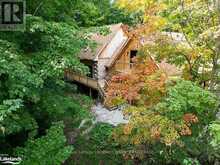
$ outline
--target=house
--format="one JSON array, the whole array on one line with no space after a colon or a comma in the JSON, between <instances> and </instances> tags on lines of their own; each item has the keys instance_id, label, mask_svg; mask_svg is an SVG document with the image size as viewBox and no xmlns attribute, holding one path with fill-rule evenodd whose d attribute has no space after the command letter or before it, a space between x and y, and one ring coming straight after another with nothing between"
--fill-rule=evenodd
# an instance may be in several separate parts
<instances>
[{"instance_id":1,"label":"house","mask_svg":"<svg viewBox=\"0 0 220 165\"><path fill-rule=\"evenodd\" d=\"M75 81L98 91L103 95L105 86L107 81L111 76L112 74L116 73L125 72L129 72L129 70L132 66L132 58L137 55L138 45L131 44L132 40L127 34L127 30L126 26L120 23L121 24L109 25L108 27L110 32L106 35L102 35L98 33L92 34L91 39L97 43L95 50L88 48L81 51L79 55L81 62L88 66L90 70L90 74L86 76L77 74L67 70L65 73L66 80Z\"/></svg>"},{"instance_id":2,"label":"house","mask_svg":"<svg viewBox=\"0 0 220 165\"><path fill-rule=\"evenodd\" d=\"M98 33L92 34L91 39L97 43L95 50L88 48L81 51L79 55L81 62L88 66L90 70L90 74L86 76L75 73L67 70L65 74L66 79L70 81L74 81L84 85L94 90L98 91L101 96L104 96L104 91L108 81L111 77L113 75L117 73L128 73L133 66L133 59L137 54L138 50L142 45L141 41L137 43L133 38L129 36L128 28L124 25L120 23L121 24L109 25L108 27L110 32L106 35L102 35Z\"/></svg>"}]
</instances>

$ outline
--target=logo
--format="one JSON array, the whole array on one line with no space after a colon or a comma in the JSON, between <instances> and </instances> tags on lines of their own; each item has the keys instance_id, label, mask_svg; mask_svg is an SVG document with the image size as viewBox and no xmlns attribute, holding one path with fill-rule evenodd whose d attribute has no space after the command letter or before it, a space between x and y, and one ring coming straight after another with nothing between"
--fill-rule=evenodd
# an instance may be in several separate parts
<instances>
[{"instance_id":1,"label":"logo","mask_svg":"<svg viewBox=\"0 0 220 165\"><path fill-rule=\"evenodd\" d=\"M0 155L0 163L3 164L7 165L8 164L17 165L21 163L22 159L19 157L13 157L9 156L6 154L4 155Z\"/></svg>"},{"instance_id":2,"label":"logo","mask_svg":"<svg viewBox=\"0 0 220 165\"><path fill-rule=\"evenodd\" d=\"M24 30L25 28L25 0L0 0L0 30L4 30L8 31L13 30Z\"/></svg>"}]
</instances>

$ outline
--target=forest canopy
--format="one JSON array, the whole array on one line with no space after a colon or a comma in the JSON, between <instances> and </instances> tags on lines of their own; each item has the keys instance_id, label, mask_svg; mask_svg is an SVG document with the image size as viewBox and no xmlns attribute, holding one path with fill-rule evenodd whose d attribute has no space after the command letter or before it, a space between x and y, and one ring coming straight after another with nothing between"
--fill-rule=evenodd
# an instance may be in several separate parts
<instances>
[{"instance_id":1,"label":"forest canopy","mask_svg":"<svg viewBox=\"0 0 220 165\"><path fill-rule=\"evenodd\" d=\"M49 0L45 1L27 0L26 5L26 20L25 31L0 31L0 155L4 154L21 157L21 164L27 165L32 164L36 165L87 164L179 164L183 165L202 164L220 164L220 120L217 114L219 110L220 70L220 7L216 1L208 0L183 1L177 0L172 1L138 0ZM115 73L108 81L108 85L105 90L104 104L107 108L120 106L124 107L123 113L129 122L115 127L109 124L89 122L94 120L94 116L91 112L91 108L97 100L82 93L76 84L65 81L64 74L66 69L82 75L88 75L91 70L79 59L79 53L86 48L96 48L97 44L89 37L92 32L103 36L109 33L108 25L122 23L128 27L128 36L134 38L135 44L144 38L153 38L153 43L143 44L132 62L134 66L129 73ZM176 77L169 76L156 64L165 60L182 71L180 76ZM167 34L175 32L183 36L185 42L176 42ZM84 127L80 130L80 123L86 119L90 120ZM84 136L81 132L88 127L92 129ZM85 150L91 154L79 153ZM108 153L98 153L107 149Z\"/></svg>"}]
</instances>

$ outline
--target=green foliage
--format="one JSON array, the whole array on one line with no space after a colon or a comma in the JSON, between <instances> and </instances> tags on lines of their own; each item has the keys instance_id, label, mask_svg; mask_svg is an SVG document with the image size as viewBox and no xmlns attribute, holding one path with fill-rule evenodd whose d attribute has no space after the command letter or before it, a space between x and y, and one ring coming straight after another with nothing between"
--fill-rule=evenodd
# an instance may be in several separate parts
<instances>
[{"instance_id":1,"label":"green foliage","mask_svg":"<svg viewBox=\"0 0 220 165\"><path fill-rule=\"evenodd\" d=\"M35 136L37 132L38 125L34 118L26 111L24 110L22 110L20 111L7 116L4 120L3 124L4 128L4 130L3 135L7 136L8 135L15 134L21 132L29 132L30 137L31 136Z\"/></svg>"},{"instance_id":2,"label":"green foliage","mask_svg":"<svg viewBox=\"0 0 220 165\"><path fill-rule=\"evenodd\" d=\"M121 105L126 103L126 102L123 98L119 97L114 97L116 98L113 98L111 102L112 106L116 106Z\"/></svg>"},{"instance_id":3,"label":"green foliage","mask_svg":"<svg viewBox=\"0 0 220 165\"><path fill-rule=\"evenodd\" d=\"M185 165L200 165L199 161L191 158L186 158L188 159L184 159L182 164Z\"/></svg>"},{"instance_id":4,"label":"green foliage","mask_svg":"<svg viewBox=\"0 0 220 165\"><path fill-rule=\"evenodd\" d=\"M200 0L194 1L186 1L180 2L179 0L175 0L171 2L166 0L167 7L165 11L161 13L166 19L168 23L165 28L165 31L172 32L179 32L183 34L185 39L184 43L174 44L169 44L170 47L166 50L166 46L162 47L159 57L167 53L166 58L174 63L177 63L185 68L185 72L189 72L193 79L194 80L203 81L207 81L211 80L211 84L205 84L214 88L219 82L219 65L218 61L220 58L220 53L218 44L219 34L219 19L219 6L217 1L204 1ZM169 48L173 49L173 52L169 50Z\"/></svg>"},{"instance_id":5,"label":"green foliage","mask_svg":"<svg viewBox=\"0 0 220 165\"><path fill-rule=\"evenodd\" d=\"M217 149L215 150L219 150L220 144L220 125L219 121L215 121L217 122L213 122L212 125L211 123L209 127L211 136L212 136L212 141L209 143L215 148Z\"/></svg>"},{"instance_id":6,"label":"green foliage","mask_svg":"<svg viewBox=\"0 0 220 165\"><path fill-rule=\"evenodd\" d=\"M35 89L42 86L42 80L35 74L30 71L28 66L24 63L23 59L21 58L17 48L17 45L10 42L8 42L4 40L0 40L0 50L1 54L0 61L0 75L1 79L0 83L0 87L2 90L0 97L1 101L6 98L14 98L18 97L21 98L26 97L30 97L28 98L34 97L35 93Z\"/></svg>"},{"instance_id":7,"label":"green foliage","mask_svg":"<svg viewBox=\"0 0 220 165\"><path fill-rule=\"evenodd\" d=\"M217 109L217 99L215 95L197 86L193 83L189 81L185 81L181 80L182 81L177 81L175 86L169 88L165 100L158 104L156 108L158 108L160 112L160 113L164 114L171 119L176 121L181 120L182 116L187 113L192 113L196 115L199 119L200 124L208 124L211 120L215 118L215 116Z\"/></svg>"},{"instance_id":8,"label":"green foliage","mask_svg":"<svg viewBox=\"0 0 220 165\"><path fill-rule=\"evenodd\" d=\"M113 4L108 0L101 0L103 1L95 0L76 0L72 1L68 0L58 1L50 0L42 2L41 1L37 2L33 1L35 0L31 0L27 2L27 7L28 11L26 11L30 14L32 14L35 16L39 16L46 20L50 21L52 20L58 22L66 22L69 24L81 26L85 27L94 26L98 26L108 24L117 23L121 22L131 24L135 18L132 14L126 13L122 10L119 9Z\"/></svg>"},{"instance_id":9,"label":"green foliage","mask_svg":"<svg viewBox=\"0 0 220 165\"><path fill-rule=\"evenodd\" d=\"M92 130L90 133L85 136L77 137L75 145L74 143L75 151L70 160L68 160L69 164L97 164L101 163L108 164L123 164L127 163L127 164L131 163L131 162L123 160L123 150L125 154L125 152L126 148L120 147L118 144L111 140L111 136L113 128L109 125L100 123L102 124L97 124Z\"/></svg>"},{"instance_id":10,"label":"green foliage","mask_svg":"<svg viewBox=\"0 0 220 165\"><path fill-rule=\"evenodd\" d=\"M89 69L81 64L78 55L81 49L88 46L93 47L97 44L88 40L91 32L98 32L105 35L108 31L105 26L99 28L95 27L85 29L80 27L88 27L122 22L132 24L136 18L140 18L139 13L126 13L121 9L116 8L115 4L107 0L62 0L64 1L54 0L41 1L29 0L27 4L28 13L26 30L22 32L0 32L0 136L1 152L11 153L12 149L19 156L23 158L22 164L28 164L57 165L61 164L72 154L73 148L66 145L66 139L64 135L72 132L77 133L79 124L83 119L92 117L88 110L93 103L91 98L77 94L75 90L63 81L64 69L69 68L76 72L87 74ZM166 93L163 82L152 81L157 77L147 75L141 80L149 85L143 88L143 83L139 84L138 93L140 90L141 96L135 103L136 107L129 107L126 112L130 117L130 123L117 129L118 134L113 133L116 141L111 140L113 128L106 124L97 124L88 135L76 137L74 141L75 151L70 159L71 164L126 164L131 164L132 160L126 163L123 158L127 158L126 149L136 150L141 149L144 153L134 153L128 154L131 159L140 158L147 160L146 164L172 164L177 162L181 164L200 164L197 160L201 161L200 156L208 155L210 162L219 161L219 122L211 122L215 116L217 103L214 95L207 91L200 88L193 83L186 81L177 81L175 85L170 87ZM159 59L167 58L168 62L184 67L184 73L189 71L194 80L198 79L204 81L215 79L218 69L219 50L216 42L219 37L218 12L213 8L210 12L204 1L187 2L183 12L178 0L168 5L164 12L160 12L160 6L153 2L154 6L143 1L137 0L132 7L139 8L143 2L148 6L152 6L150 17L142 21L148 22L147 33L151 33L164 27L164 20L158 18L158 13L167 20L166 31L174 31L183 33L189 45L177 44L163 38L156 39L155 47L148 47L148 51L156 55ZM208 68L211 62L214 66L212 72L199 73L199 67ZM125 102L123 98L113 98L113 104L117 105ZM208 135L203 136L202 132L209 123ZM125 91L133 89L139 80L131 87L123 85ZM139 67L137 75L143 75ZM65 125L61 123L52 124L59 121L64 121ZM126 142L125 146L117 142ZM127 91L126 96L133 96ZM141 67L146 68L146 64Z\"/></svg>"},{"instance_id":11,"label":"green foliage","mask_svg":"<svg viewBox=\"0 0 220 165\"><path fill-rule=\"evenodd\" d=\"M89 45L90 43L87 38L84 38L84 32L80 32L74 26L63 23L48 22L39 17L27 16L27 29L23 32L13 32L9 33L5 32L1 32L0 43L0 91L0 133L1 131L0 143L6 146L1 148L1 152L11 152L13 147L20 146L28 139L29 142L32 137L40 137L45 133L45 129L49 128L52 122L63 120L70 115L73 120L75 113L84 114L84 116L88 114L87 109L82 107L78 102L78 100L66 95L64 88L65 84L63 80L64 70L68 68L81 73L87 73L87 68L81 64L77 55L82 48ZM11 140L13 137L18 139L16 143ZM65 89L70 92L71 88ZM47 157L48 161L52 161Z\"/></svg>"},{"instance_id":12,"label":"green foliage","mask_svg":"<svg viewBox=\"0 0 220 165\"><path fill-rule=\"evenodd\" d=\"M17 66L17 70L26 75L31 80L36 77L32 77L35 75L44 80L51 78L55 79L63 77L64 69L69 68L81 73L85 73L89 70L81 64L79 59L77 55L82 48L89 45L88 39L73 26L63 23L47 22L42 19L38 17L31 17L27 17L27 28L25 32L14 32L14 34L2 33L1 38L8 41L15 43L20 52L19 56L13 56L8 53L4 56L10 59L18 59L22 60L22 63L17 63L22 66ZM41 84L42 80L35 80L34 82ZM2 52L7 47L2 44ZM32 71L32 74L28 73L28 71ZM11 69L10 65L6 65ZM20 64L26 64L23 66ZM17 37L12 37L15 35ZM25 82L29 81L27 79ZM7 68L3 68L4 70Z\"/></svg>"},{"instance_id":13,"label":"green foliage","mask_svg":"<svg viewBox=\"0 0 220 165\"><path fill-rule=\"evenodd\" d=\"M209 139L208 137L209 148L208 152L209 158L210 159L215 161L216 160L218 161L220 158L220 121L218 120L214 122L209 125L209 132L208 130L209 136L208 135Z\"/></svg>"},{"instance_id":14,"label":"green foliage","mask_svg":"<svg viewBox=\"0 0 220 165\"><path fill-rule=\"evenodd\" d=\"M144 157L142 152L136 156L142 159L148 159L150 156L155 164L168 164L174 161L176 162L183 163L185 158L197 157L203 153L206 146L200 139L201 134L208 124L215 119L215 117L217 110L217 99L215 95L199 87L195 84L189 81L179 80L172 85L168 87L167 93L161 98L159 103L150 107L144 107L143 105L129 106L124 113L130 117L128 124L120 126L114 130L113 138L118 142L122 144L131 144L135 147L142 145L149 149Z\"/></svg>"},{"instance_id":15,"label":"green foliage","mask_svg":"<svg viewBox=\"0 0 220 165\"><path fill-rule=\"evenodd\" d=\"M88 97L83 95L77 94L75 89L71 89L71 85L70 87L68 83L63 86L57 85L56 86L54 81L50 81L45 87L41 93L41 100L36 104L32 110L32 114L36 117L35 118L43 122L44 126L49 125L53 121L67 120L71 123L69 127L73 128L73 123L75 126L78 124L85 118L89 117L90 115L89 111L88 111L93 103L92 99ZM43 121L42 120L42 116L44 116Z\"/></svg>"},{"instance_id":16,"label":"green foliage","mask_svg":"<svg viewBox=\"0 0 220 165\"><path fill-rule=\"evenodd\" d=\"M67 0L58 1L56 0L38 1L31 0L27 1L27 10L28 14L33 14L33 15L42 17L43 19L51 21L51 20L56 21L69 21L69 22L73 20L71 17L72 17L72 10L74 6L75 3L71 1Z\"/></svg>"},{"instance_id":17,"label":"green foliage","mask_svg":"<svg viewBox=\"0 0 220 165\"><path fill-rule=\"evenodd\" d=\"M69 146L65 146L66 140L64 135L63 132L64 125L61 123L56 123L48 130L46 135L40 138L36 139L29 139L26 144L24 148L19 147L15 149L15 151L16 155L21 156L22 154L22 165L28 165L32 164L33 165L59 165L65 161L70 155L73 149L73 148Z\"/></svg>"},{"instance_id":18,"label":"green foliage","mask_svg":"<svg viewBox=\"0 0 220 165\"><path fill-rule=\"evenodd\" d=\"M21 34L22 41L18 41L22 49L29 54L29 52L32 52L31 59L30 63L33 68L43 79L55 77L59 77L63 76L64 70L65 68L69 68L81 73L85 73L87 71L85 67L82 66L77 55L82 48L88 45L87 39L84 39L82 35L80 35L76 28L72 26L65 23L45 22L40 18L34 17L30 17L27 21L27 26L28 30L23 34ZM32 41L30 39L32 38L36 38Z\"/></svg>"},{"instance_id":19,"label":"green foliage","mask_svg":"<svg viewBox=\"0 0 220 165\"><path fill-rule=\"evenodd\" d=\"M65 96L65 93L59 88L61 87L56 87L54 90L52 86L49 87L51 88L45 88L41 96L41 100L38 104L39 106L37 107L38 112L36 113L39 113L39 111L47 112L47 113L52 120L58 120L68 114L70 115L74 115L74 113L76 113L82 109L81 105L77 102L79 101L74 101L72 97L68 96Z\"/></svg>"},{"instance_id":20,"label":"green foliage","mask_svg":"<svg viewBox=\"0 0 220 165\"><path fill-rule=\"evenodd\" d=\"M14 112L15 111L17 111L22 105L22 101L19 99L15 100L4 100L2 105L0 105L0 122L2 122L6 116Z\"/></svg>"},{"instance_id":21,"label":"green foliage","mask_svg":"<svg viewBox=\"0 0 220 165\"><path fill-rule=\"evenodd\" d=\"M96 27L85 29L78 26L87 27L114 23L125 22L132 23L133 20L130 15L118 9L107 0L103 1L91 0L93 1L76 0L72 1L68 0L60 1L55 0L41 1L29 0L27 4L26 31L0 32L0 125L0 136L1 152L12 154L12 150L17 147L15 152L19 156L23 155L23 164L42 164L49 165L62 164L64 160L68 158L72 151L72 147L65 147L66 140L63 131L67 134L74 129L85 118L90 118L91 116L88 110L91 106L93 102L90 98L76 93L76 90L71 87L63 81L64 72L67 68L79 73L84 74L88 74L88 68L81 64L78 55L82 48L97 46L94 42L89 40L91 32L98 32L101 34L108 34L108 29L104 26L96 29ZM97 131L99 135L94 135L93 144L97 143L106 147L105 140L110 133L107 126L101 128ZM51 124L60 121L64 121L65 127L61 124ZM101 129L106 130L105 136L101 136ZM102 143L99 143L97 138L101 138Z\"/></svg>"},{"instance_id":22,"label":"green foliage","mask_svg":"<svg viewBox=\"0 0 220 165\"><path fill-rule=\"evenodd\" d=\"M1 115L1 121L3 120L3 116L6 117L8 111L14 111L19 108L18 105L19 102L24 102L26 107L30 102L35 104L44 98L44 94L43 90L45 85L50 83L55 84L61 84L64 73L64 69L69 68L81 73L87 73L87 68L81 64L77 54L81 49L83 47L89 44L88 40L83 38L76 28L70 25L63 23L47 22L40 18L31 16L27 18L27 29L23 32L14 32L10 34L5 32L1 32L0 47L0 51L1 55L0 60L0 87L1 91L0 95ZM48 104L52 103L52 100L48 100ZM59 101L63 102L60 95ZM4 122L0 124L4 126ZM66 111L65 107L63 111Z\"/></svg>"}]
</instances>

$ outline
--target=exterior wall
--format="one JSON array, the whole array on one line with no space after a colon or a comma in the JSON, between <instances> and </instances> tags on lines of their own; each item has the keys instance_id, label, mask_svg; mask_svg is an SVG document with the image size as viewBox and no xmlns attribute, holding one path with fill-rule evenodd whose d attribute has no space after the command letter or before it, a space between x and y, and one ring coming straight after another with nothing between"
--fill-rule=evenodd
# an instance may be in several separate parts
<instances>
[{"instance_id":1,"label":"exterior wall","mask_svg":"<svg viewBox=\"0 0 220 165\"><path fill-rule=\"evenodd\" d=\"M106 73L105 66L108 60L109 59L99 59L98 62L98 79L104 79L106 75Z\"/></svg>"},{"instance_id":2,"label":"exterior wall","mask_svg":"<svg viewBox=\"0 0 220 165\"><path fill-rule=\"evenodd\" d=\"M130 67L130 56L129 51L126 50L116 62L114 65L113 70L120 72L124 72L129 71Z\"/></svg>"},{"instance_id":3,"label":"exterior wall","mask_svg":"<svg viewBox=\"0 0 220 165\"><path fill-rule=\"evenodd\" d=\"M116 52L117 51L122 47L123 43L125 43L126 42L128 38L125 34L121 28L116 34L112 40L108 45L103 51L98 58L98 79L104 79L106 77L107 73L105 67L109 61L113 56Z\"/></svg>"},{"instance_id":4,"label":"exterior wall","mask_svg":"<svg viewBox=\"0 0 220 165\"><path fill-rule=\"evenodd\" d=\"M109 72L110 75L121 72L122 73L129 73L130 71L130 51L133 50L138 50L140 46L140 44L135 42L134 40L131 40L126 46L119 56L119 58L118 58L110 69Z\"/></svg>"}]
</instances>

